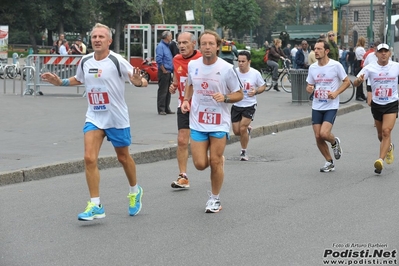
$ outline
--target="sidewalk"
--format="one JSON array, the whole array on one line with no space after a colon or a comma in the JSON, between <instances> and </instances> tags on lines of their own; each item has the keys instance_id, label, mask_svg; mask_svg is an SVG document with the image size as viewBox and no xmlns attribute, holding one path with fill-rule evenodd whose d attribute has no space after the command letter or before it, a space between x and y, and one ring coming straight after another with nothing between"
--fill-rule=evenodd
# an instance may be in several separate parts
<instances>
[{"instance_id":1,"label":"sidewalk","mask_svg":"<svg viewBox=\"0 0 399 266\"><path fill-rule=\"evenodd\" d=\"M84 172L83 157L83 135L82 131L87 107L86 98L82 98L83 88L77 93L76 87L59 87L45 86L40 88L44 96L20 96L21 82L16 80L16 95L12 93L13 80L6 80L6 94L2 94L4 90L3 84L4 80L0 80L0 103L1 109L0 124L2 129L0 133L0 185L15 183L75 173ZM126 100L128 104L131 123L132 143L130 147L131 153L138 164L170 159L176 157L177 135L176 115L158 116L156 106L157 84L151 84L146 88L137 88L131 85L126 85ZM256 137L286 130L310 125L311 106L309 102L299 103L292 103L292 95L284 92L276 92L272 90L257 96L258 106L252 125L253 129L251 136ZM116 159L112 145L105 140L100 153L100 168L102 169L121 166ZM353 101L342 106L339 111L340 115L363 108L366 104ZM174 111L177 107L177 95L172 95L171 107ZM230 143L238 141L238 137L232 136Z\"/></svg>"}]
</instances>

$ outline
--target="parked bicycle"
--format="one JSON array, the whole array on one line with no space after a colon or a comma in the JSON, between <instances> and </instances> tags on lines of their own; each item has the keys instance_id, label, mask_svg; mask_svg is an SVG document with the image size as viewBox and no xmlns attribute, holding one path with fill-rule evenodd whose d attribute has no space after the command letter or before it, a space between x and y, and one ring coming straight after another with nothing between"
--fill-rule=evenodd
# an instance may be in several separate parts
<instances>
[{"instance_id":1,"label":"parked bicycle","mask_svg":"<svg viewBox=\"0 0 399 266\"><path fill-rule=\"evenodd\" d=\"M277 81L280 81L280 84L283 90L288 93L291 93L291 76L290 72L289 59L285 59L284 61L283 59L283 69L279 70L278 79ZM261 74L266 83L266 91L269 91L272 87L272 68L268 66L266 67L268 68L261 68Z\"/></svg>"},{"instance_id":2,"label":"parked bicycle","mask_svg":"<svg viewBox=\"0 0 399 266\"><path fill-rule=\"evenodd\" d=\"M19 58L23 57L23 54L19 54L21 55L16 55L16 63L11 65L13 67L8 67L6 71L7 77L11 79L15 78L22 73L21 70L22 68L20 67ZM24 78L25 80L25 77Z\"/></svg>"}]
</instances>

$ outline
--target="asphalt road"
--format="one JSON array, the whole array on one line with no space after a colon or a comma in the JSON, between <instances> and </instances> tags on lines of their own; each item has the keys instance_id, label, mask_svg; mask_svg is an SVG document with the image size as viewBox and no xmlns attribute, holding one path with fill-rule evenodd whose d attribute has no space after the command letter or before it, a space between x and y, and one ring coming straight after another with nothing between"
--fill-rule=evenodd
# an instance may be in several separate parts
<instances>
[{"instance_id":1,"label":"asphalt road","mask_svg":"<svg viewBox=\"0 0 399 266\"><path fill-rule=\"evenodd\" d=\"M101 170L101 197L107 217L91 222L77 221L77 214L83 210L89 197L83 172L30 182L18 183L0 187L0 265L7 266L44 265L230 265L308 266L331 265L333 259L341 260L348 265L382 265L383 261L389 265L398 265L396 252L399 246L399 234L397 228L399 217L399 173L398 156L394 163L385 167L381 175L374 174L373 162L378 156L379 145L369 108L366 108L337 117L333 131L341 140L344 155L336 164L335 173L320 173L319 168L325 163L317 148L311 127L307 126L251 139L248 150L250 159L247 163L238 161L240 148L238 142L226 146L225 182L221 192L223 210L216 214L204 214L207 192L210 188L209 169L202 171L195 170L190 158L188 173L191 183L191 189L180 191L173 191L169 184L178 176L177 163L175 159L137 165L138 181L144 190L143 208L138 216L129 217L127 213L128 198L128 185L121 168ZM393 142L398 143L398 124L393 132ZM383 258L371 257L380 253L385 252Z\"/></svg>"}]
</instances>

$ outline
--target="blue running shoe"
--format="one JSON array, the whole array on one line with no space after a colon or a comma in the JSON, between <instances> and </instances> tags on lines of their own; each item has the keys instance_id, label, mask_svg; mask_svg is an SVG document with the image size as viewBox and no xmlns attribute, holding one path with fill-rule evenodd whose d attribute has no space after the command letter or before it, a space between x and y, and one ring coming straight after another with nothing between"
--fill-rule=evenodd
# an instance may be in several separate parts
<instances>
[{"instance_id":1,"label":"blue running shoe","mask_svg":"<svg viewBox=\"0 0 399 266\"><path fill-rule=\"evenodd\" d=\"M130 216L134 216L138 214L140 211L142 207L141 199L143 194L143 190L139 185L138 187L138 193L129 193L129 195L127 196L129 199L129 214Z\"/></svg>"},{"instance_id":2,"label":"blue running shoe","mask_svg":"<svg viewBox=\"0 0 399 266\"><path fill-rule=\"evenodd\" d=\"M95 204L89 201L87 206L84 212L80 213L78 216L78 220L88 221L92 221L93 219L97 219L104 218L105 216L105 212L103 207L101 204L98 206Z\"/></svg>"}]
</instances>

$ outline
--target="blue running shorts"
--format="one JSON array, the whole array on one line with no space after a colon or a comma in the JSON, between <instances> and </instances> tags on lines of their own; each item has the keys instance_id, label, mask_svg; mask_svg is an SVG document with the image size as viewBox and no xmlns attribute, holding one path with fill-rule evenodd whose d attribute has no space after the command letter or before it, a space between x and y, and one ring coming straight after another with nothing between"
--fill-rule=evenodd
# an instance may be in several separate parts
<instances>
[{"instance_id":1,"label":"blue running shorts","mask_svg":"<svg viewBox=\"0 0 399 266\"><path fill-rule=\"evenodd\" d=\"M329 123L334 124L335 119L337 114L337 109L325 110L316 110L312 109L312 125L315 124L321 124L326 121L327 122L331 122Z\"/></svg>"},{"instance_id":2,"label":"blue running shorts","mask_svg":"<svg viewBox=\"0 0 399 266\"><path fill-rule=\"evenodd\" d=\"M130 127L122 129L111 128L105 129L100 129L93 124L89 122L86 122L84 126L83 131L85 133L92 130L103 130L106 136L107 136L107 140L111 142L114 147L123 147L130 146L131 142L131 140Z\"/></svg>"},{"instance_id":3,"label":"blue running shorts","mask_svg":"<svg viewBox=\"0 0 399 266\"><path fill-rule=\"evenodd\" d=\"M221 139L225 137L228 139L226 140L230 139L229 134L230 133L220 131L216 132L202 132L191 129L190 131L190 135L191 139L197 142L199 142L208 141L210 137Z\"/></svg>"}]
</instances>

